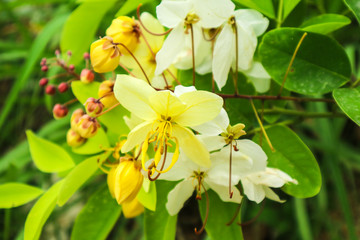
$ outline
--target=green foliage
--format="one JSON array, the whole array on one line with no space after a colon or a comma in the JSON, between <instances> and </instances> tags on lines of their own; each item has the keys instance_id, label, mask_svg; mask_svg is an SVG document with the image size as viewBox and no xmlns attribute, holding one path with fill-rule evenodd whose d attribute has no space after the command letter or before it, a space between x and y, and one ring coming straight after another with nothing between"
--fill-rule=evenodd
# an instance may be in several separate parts
<instances>
[{"instance_id":1,"label":"green foliage","mask_svg":"<svg viewBox=\"0 0 360 240\"><path fill-rule=\"evenodd\" d=\"M167 202L167 196L169 191L174 188L175 184L173 182L161 181L156 181L156 195L157 193L156 211L153 211L145 209L144 218L144 222L145 240L168 240L175 239L176 228L177 216L170 216L167 211L165 207L165 203Z\"/></svg>"},{"instance_id":2,"label":"green foliage","mask_svg":"<svg viewBox=\"0 0 360 240\"><path fill-rule=\"evenodd\" d=\"M137 196L138 201L146 208L152 211L156 211L157 195L156 186L155 182L145 179L144 182L143 186L140 190ZM145 189L144 185L148 185Z\"/></svg>"},{"instance_id":3,"label":"green foliage","mask_svg":"<svg viewBox=\"0 0 360 240\"><path fill-rule=\"evenodd\" d=\"M296 185L291 183L285 185L282 189L288 194L300 198L306 198L314 196L320 191L321 185L321 175L319 167L313 155L306 145L301 140L295 133L285 126L278 125L267 129L266 131L275 150L273 153L265 139L262 140L262 147L268 157L268 166L280 169L299 182ZM260 144L260 137L258 134L253 140L259 144Z\"/></svg>"},{"instance_id":4,"label":"green foliage","mask_svg":"<svg viewBox=\"0 0 360 240\"><path fill-rule=\"evenodd\" d=\"M71 83L72 92L82 105L83 104L84 104L88 98L92 97L96 99L98 98L98 91L100 84L99 82L94 82L87 84L80 81L75 81Z\"/></svg>"},{"instance_id":5,"label":"green foliage","mask_svg":"<svg viewBox=\"0 0 360 240\"><path fill-rule=\"evenodd\" d=\"M26 132L30 148L31 155L35 164L41 171L46 172L59 172L67 170L73 167L74 163L70 156L64 149L57 145L51 142L41 138L37 136L30 130L26 131Z\"/></svg>"},{"instance_id":6,"label":"green foliage","mask_svg":"<svg viewBox=\"0 0 360 240\"><path fill-rule=\"evenodd\" d=\"M304 22L301 26L304 31L309 31L322 34L327 34L339 29L351 23L351 20L345 16L336 14L324 14L312 18Z\"/></svg>"},{"instance_id":7,"label":"green foliage","mask_svg":"<svg viewBox=\"0 0 360 240\"><path fill-rule=\"evenodd\" d=\"M115 15L116 17L123 16L127 15L137 9L138 5L141 3L143 5L149 2L151 2L151 0L144 0L140 2L139 1L129 0L131 1L126 1L124 4Z\"/></svg>"},{"instance_id":8,"label":"green foliage","mask_svg":"<svg viewBox=\"0 0 360 240\"><path fill-rule=\"evenodd\" d=\"M285 19L293 10L300 2L302 0L284 0L283 5L283 19Z\"/></svg>"},{"instance_id":9,"label":"green foliage","mask_svg":"<svg viewBox=\"0 0 360 240\"><path fill-rule=\"evenodd\" d=\"M334 90L333 95L334 98L341 109L347 116L357 124L360 126L360 100L359 102L360 96L360 87L356 87L358 88L343 88Z\"/></svg>"},{"instance_id":10,"label":"green foliage","mask_svg":"<svg viewBox=\"0 0 360 240\"><path fill-rule=\"evenodd\" d=\"M284 87L288 90L303 94L320 94L329 92L341 86L349 80L351 69L349 60L343 48L334 40L326 36L314 33L308 33L301 45L286 80ZM277 83L281 85L283 81L285 73L287 69L296 47L299 41L305 32L294 28L280 28L282 29L273 30L264 35L259 51L263 65L270 75Z\"/></svg>"},{"instance_id":11,"label":"green foliage","mask_svg":"<svg viewBox=\"0 0 360 240\"><path fill-rule=\"evenodd\" d=\"M71 239L76 240L86 240L90 239L95 240L100 240L105 239L113 227L119 217L121 213L121 206L117 205L117 202L112 198L106 185L104 185L97 190L90 198L80 213L77 217L71 234Z\"/></svg>"},{"instance_id":12,"label":"green foliage","mask_svg":"<svg viewBox=\"0 0 360 240\"><path fill-rule=\"evenodd\" d=\"M109 141L105 132L101 127L100 129L98 129L97 133L94 137L87 139L87 141L82 145L78 147L73 147L72 150L74 153L87 155L94 154L104 151L106 148L110 147Z\"/></svg>"},{"instance_id":13,"label":"green foliage","mask_svg":"<svg viewBox=\"0 0 360 240\"><path fill-rule=\"evenodd\" d=\"M55 208L59 190L63 182L64 181L59 181L50 188L35 204L30 211L28 215L25 223L24 236L24 240L35 240L39 239L43 227L48 218L54 209Z\"/></svg>"},{"instance_id":14,"label":"green foliage","mask_svg":"<svg viewBox=\"0 0 360 240\"><path fill-rule=\"evenodd\" d=\"M229 226L226 225L234 216L237 211L238 204L233 203L223 202L214 191L210 190L208 191L209 199L209 212L208 221L205 228L208 234L212 240L232 239L233 240L242 240L243 238L242 231L241 227L236 224L237 221L240 222L240 213L236 218L233 224ZM206 201L205 194L202 194L202 199L199 203L199 207L202 219L204 220L206 213Z\"/></svg>"},{"instance_id":15,"label":"green foliage","mask_svg":"<svg viewBox=\"0 0 360 240\"><path fill-rule=\"evenodd\" d=\"M359 23L360 21L360 6L358 1L356 0L344 0L345 3L348 7L354 14L355 16Z\"/></svg>"},{"instance_id":16,"label":"green foliage","mask_svg":"<svg viewBox=\"0 0 360 240\"><path fill-rule=\"evenodd\" d=\"M255 9L256 10L262 13L268 17L274 19L275 19L275 15L274 8L272 1L273 0L260 0L256 1L246 0L237 0L235 1L249 8Z\"/></svg>"},{"instance_id":17,"label":"green foliage","mask_svg":"<svg viewBox=\"0 0 360 240\"><path fill-rule=\"evenodd\" d=\"M98 164L104 161L111 153L105 153L100 155L99 155L88 158L82 162L72 169L70 173L64 178L64 181L60 189L57 203L59 206L63 206L76 191L98 170Z\"/></svg>"},{"instance_id":18,"label":"green foliage","mask_svg":"<svg viewBox=\"0 0 360 240\"><path fill-rule=\"evenodd\" d=\"M11 208L20 206L29 202L36 198L44 192L40 189L36 187L20 183L7 183L5 184L0 185L0 208Z\"/></svg>"},{"instance_id":19,"label":"green foliage","mask_svg":"<svg viewBox=\"0 0 360 240\"><path fill-rule=\"evenodd\" d=\"M72 52L71 62L74 64L78 64L82 59L85 52L89 52L89 46L94 41L95 35L100 23L104 16L111 8L115 4L116 0L99 1L86 1L81 4L70 16L67 20L63 28L61 40L60 44L62 52L65 52L69 50Z\"/></svg>"}]
</instances>

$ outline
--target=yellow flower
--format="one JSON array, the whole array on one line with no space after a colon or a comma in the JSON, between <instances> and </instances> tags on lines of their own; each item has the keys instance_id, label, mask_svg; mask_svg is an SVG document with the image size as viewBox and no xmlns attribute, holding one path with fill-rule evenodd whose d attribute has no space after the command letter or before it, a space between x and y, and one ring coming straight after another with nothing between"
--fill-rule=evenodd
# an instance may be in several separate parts
<instances>
[{"instance_id":1,"label":"yellow flower","mask_svg":"<svg viewBox=\"0 0 360 240\"><path fill-rule=\"evenodd\" d=\"M132 18L125 16L120 16L112 21L112 23L106 31L106 35L112 38L114 43L121 43L125 45L130 51L134 51L137 46L138 42L139 34L139 27L137 22ZM125 50L120 51L125 55L129 53Z\"/></svg>"},{"instance_id":2,"label":"yellow flower","mask_svg":"<svg viewBox=\"0 0 360 240\"><path fill-rule=\"evenodd\" d=\"M194 87L190 87L176 86L174 94L168 90L164 91L157 91L143 81L126 75L118 75L115 83L114 90L115 96L121 104L133 114L144 121L129 132L127 141L122 148L122 152L127 152L131 150L136 146L142 144L142 166L146 170L144 162L149 143L154 142L156 147L154 149L155 153L154 162L149 166L153 174L155 170L161 173L169 170L178 159L179 148L193 161L202 166L211 166L209 153L201 142L197 139L192 131L185 127L190 127L199 125L211 120L216 117L219 113L223 104L222 98L212 93L204 91L196 91ZM177 145L170 166L165 170L156 168L162 157L167 151L167 148L173 144Z\"/></svg>"},{"instance_id":3,"label":"yellow flower","mask_svg":"<svg viewBox=\"0 0 360 240\"><path fill-rule=\"evenodd\" d=\"M99 73L110 72L114 70L115 70L119 63L120 55L120 51L116 44L115 45L110 37L104 37L92 43L90 51L91 63L95 71Z\"/></svg>"},{"instance_id":4,"label":"yellow flower","mask_svg":"<svg viewBox=\"0 0 360 240\"><path fill-rule=\"evenodd\" d=\"M100 85L98 92L98 96L101 102L104 106L105 108L109 108L119 102L117 100L115 97L113 92L114 82L109 80L104 80Z\"/></svg>"},{"instance_id":5,"label":"yellow flower","mask_svg":"<svg viewBox=\"0 0 360 240\"><path fill-rule=\"evenodd\" d=\"M142 204L136 199L138 198L134 198L132 201L128 201L123 203L122 206L122 211L125 217L128 218L133 218L139 215L143 212L144 212L144 208Z\"/></svg>"}]
</instances>

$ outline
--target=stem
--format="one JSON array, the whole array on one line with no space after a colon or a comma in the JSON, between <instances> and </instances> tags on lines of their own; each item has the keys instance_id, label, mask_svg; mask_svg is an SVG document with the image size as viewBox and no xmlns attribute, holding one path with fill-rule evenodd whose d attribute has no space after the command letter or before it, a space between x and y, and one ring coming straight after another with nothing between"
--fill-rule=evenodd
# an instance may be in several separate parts
<instances>
[{"instance_id":1,"label":"stem","mask_svg":"<svg viewBox=\"0 0 360 240\"><path fill-rule=\"evenodd\" d=\"M56 63L66 71L68 71L66 72L72 75L78 80L80 80L80 75L79 75L73 71L70 70L65 64L60 61L58 60L60 59L56 59Z\"/></svg>"},{"instance_id":2,"label":"stem","mask_svg":"<svg viewBox=\"0 0 360 240\"><path fill-rule=\"evenodd\" d=\"M173 30L171 29L170 29L163 33L155 33L151 31L147 28L144 25L141 20L140 15L140 8L142 5L143 4L139 4L137 8L137 17L140 24L144 29L146 31L151 34L155 36L163 36L171 32Z\"/></svg>"},{"instance_id":3,"label":"stem","mask_svg":"<svg viewBox=\"0 0 360 240\"><path fill-rule=\"evenodd\" d=\"M260 119L258 115L257 111L255 107L252 99L250 99L250 102L252 107L257 120L264 135L266 140L267 140L268 143L270 148L273 151L271 152L275 152L275 149L274 149L268 136Z\"/></svg>"},{"instance_id":4,"label":"stem","mask_svg":"<svg viewBox=\"0 0 360 240\"><path fill-rule=\"evenodd\" d=\"M240 212L242 203L241 203L239 204L238 205L238 206L233 217L232 218L228 223L225 224L228 226L230 226L235 220L239 214Z\"/></svg>"},{"instance_id":5,"label":"stem","mask_svg":"<svg viewBox=\"0 0 360 240\"><path fill-rule=\"evenodd\" d=\"M124 65L120 62L119 61L119 65L130 75L136 78L136 76Z\"/></svg>"},{"instance_id":6,"label":"stem","mask_svg":"<svg viewBox=\"0 0 360 240\"><path fill-rule=\"evenodd\" d=\"M257 220L258 218L261 214L263 212L266 200L265 198L264 201L262 203L261 208L257 214L250 220L243 223L236 223L240 226L244 226L249 225Z\"/></svg>"},{"instance_id":7,"label":"stem","mask_svg":"<svg viewBox=\"0 0 360 240\"><path fill-rule=\"evenodd\" d=\"M209 201L209 197L206 189L204 185L201 183L202 186L204 190L206 198L206 214L204 219L203 224L200 230L198 232L197 228L194 229L195 233L195 234L200 235L204 230L208 219L209 213L209 205L210 205Z\"/></svg>"},{"instance_id":8,"label":"stem","mask_svg":"<svg viewBox=\"0 0 360 240\"><path fill-rule=\"evenodd\" d=\"M360 82L360 78L359 78L352 84L351 84L350 88L352 88L356 87L356 85Z\"/></svg>"},{"instance_id":9,"label":"stem","mask_svg":"<svg viewBox=\"0 0 360 240\"><path fill-rule=\"evenodd\" d=\"M114 105L110 107L106 110L99 114L94 117L97 118L106 113L110 111L116 107L120 105L120 103L118 103L114 104Z\"/></svg>"},{"instance_id":10,"label":"stem","mask_svg":"<svg viewBox=\"0 0 360 240\"><path fill-rule=\"evenodd\" d=\"M293 54L290 62L287 69L285 74L284 77L281 87L279 91L278 96L281 96L282 90L283 92L284 85L286 81L288 75L290 71L292 65L294 61L298 51L304 39L307 35L306 31L302 36L297 45Z\"/></svg>"},{"instance_id":11,"label":"stem","mask_svg":"<svg viewBox=\"0 0 360 240\"><path fill-rule=\"evenodd\" d=\"M79 99L76 98L72 99L63 104L63 105L67 106L78 101L78 100Z\"/></svg>"},{"instance_id":12,"label":"stem","mask_svg":"<svg viewBox=\"0 0 360 240\"><path fill-rule=\"evenodd\" d=\"M168 69L165 70L170 74L170 75L177 83L179 85L183 85L181 83L173 73Z\"/></svg>"},{"instance_id":13,"label":"stem","mask_svg":"<svg viewBox=\"0 0 360 240\"><path fill-rule=\"evenodd\" d=\"M306 118L331 118L342 117L346 117L343 113L335 112L325 112L321 113L315 112L305 112L301 111L284 109L279 108L275 108L273 109L264 109L264 114L270 115L279 114L290 115L294 116L298 116Z\"/></svg>"},{"instance_id":14,"label":"stem","mask_svg":"<svg viewBox=\"0 0 360 240\"><path fill-rule=\"evenodd\" d=\"M216 94L218 95L225 99L228 98L232 98L251 99L271 100L286 100L300 102L304 102L308 101L313 102L327 102L334 103L336 102L332 99L318 98L304 98L288 96L279 96L259 95L244 95L226 94Z\"/></svg>"},{"instance_id":15,"label":"stem","mask_svg":"<svg viewBox=\"0 0 360 240\"><path fill-rule=\"evenodd\" d=\"M276 28L280 28L282 23L283 11L283 0L279 0L277 20L277 24Z\"/></svg>"},{"instance_id":16,"label":"stem","mask_svg":"<svg viewBox=\"0 0 360 240\"><path fill-rule=\"evenodd\" d=\"M138 65L143 73L149 85L151 86L150 80L149 79L143 68L138 60L134 55L124 44L120 43L115 43L118 45L120 45L125 48L130 55L131 55Z\"/></svg>"},{"instance_id":17,"label":"stem","mask_svg":"<svg viewBox=\"0 0 360 240\"><path fill-rule=\"evenodd\" d=\"M193 73L193 86L195 86L195 60L194 45L194 39L193 26L194 25L190 24L191 35L192 51L192 57Z\"/></svg>"},{"instance_id":18,"label":"stem","mask_svg":"<svg viewBox=\"0 0 360 240\"><path fill-rule=\"evenodd\" d=\"M230 154L229 169L229 195L230 199L232 198L233 194L233 192L231 188L231 184L232 168L232 152L233 144L231 141L230 146Z\"/></svg>"},{"instance_id":19,"label":"stem","mask_svg":"<svg viewBox=\"0 0 360 240\"><path fill-rule=\"evenodd\" d=\"M291 120L287 120L273 124L265 126L263 127L266 129L267 129L273 126L278 125L288 125L293 124L298 122L299 121ZM256 133L257 132L262 131L262 129L260 128L255 128L247 132L247 135L251 135Z\"/></svg>"}]
</instances>

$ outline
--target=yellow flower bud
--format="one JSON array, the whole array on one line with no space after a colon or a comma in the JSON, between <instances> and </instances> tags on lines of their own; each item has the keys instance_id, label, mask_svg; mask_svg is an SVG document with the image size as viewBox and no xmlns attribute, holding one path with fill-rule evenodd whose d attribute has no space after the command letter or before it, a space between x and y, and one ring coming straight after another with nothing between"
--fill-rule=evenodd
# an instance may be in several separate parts
<instances>
[{"instance_id":1,"label":"yellow flower bud","mask_svg":"<svg viewBox=\"0 0 360 240\"><path fill-rule=\"evenodd\" d=\"M90 117L90 116L86 114L81 117L80 118L77 124L77 131L80 135L81 137L86 138L90 138L96 135L98 128L100 128L100 125L96 118Z\"/></svg>"},{"instance_id":2,"label":"yellow flower bud","mask_svg":"<svg viewBox=\"0 0 360 240\"><path fill-rule=\"evenodd\" d=\"M116 69L116 68L119 64L120 55L120 51L116 44L113 43L111 38L107 37L98 40L92 43L91 46L90 53L91 63L95 71L99 73L110 72Z\"/></svg>"},{"instance_id":3,"label":"yellow flower bud","mask_svg":"<svg viewBox=\"0 0 360 240\"><path fill-rule=\"evenodd\" d=\"M75 131L71 129L69 129L67 133L67 144L72 147L77 147L82 145L86 140L86 139L80 136L80 134Z\"/></svg>"},{"instance_id":4,"label":"yellow flower bud","mask_svg":"<svg viewBox=\"0 0 360 240\"><path fill-rule=\"evenodd\" d=\"M108 108L118 103L117 99L115 98L113 90L114 84L114 82L109 80L106 80L101 83L98 91L98 95L102 104L106 107L104 108Z\"/></svg>"},{"instance_id":5,"label":"yellow flower bud","mask_svg":"<svg viewBox=\"0 0 360 240\"><path fill-rule=\"evenodd\" d=\"M113 198L115 198L115 181L116 171L116 167L112 167L108 173L107 178L107 182L109 190L110 193Z\"/></svg>"},{"instance_id":6,"label":"yellow flower bud","mask_svg":"<svg viewBox=\"0 0 360 240\"><path fill-rule=\"evenodd\" d=\"M132 53L135 50L138 44L140 35L139 33L140 29L138 23L132 18L125 16L120 16L112 21L112 23L106 31L106 35L112 38L114 43L120 43L124 44ZM121 51L124 55L129 53L125 50L121 49L121 45L120 47Z\"/></svg>"},{"instance_id":7,"label":"yellow flower bud","mask_svg":"<svg viewBox=\"0 0 360 240\"><path fill-rule=\"evenodd\" d=\"M142 185L143 181L143 176L141 172L141 166L138 162L128 158L121 158L120 163L116 169L115 178L115 188L114 186L115 197L118 203L121 204L127 201L132 201L137 195Z\"/></svg>"},{"instance_id":8,"label":"yellow flower bud","mask_svg":"<svg viewBox=\"0 0 360 240\"><path fill-rule=\"evenodd\" d=\"M77 124L79 121L80 117L82 117L85 113L82 109L78 109L76 110L72 113L72 114L70 122L71 122L71 129L74 129L72 130L77 131Z\"/></svg>"},{"instance_id":9,"label":"yellow flower bud","mask_svg":"<svg viewBox=\"0 0 360 240\"><path fill-rule=\"evenodd\" d=\"M100 101L100 100L90 97L90 99L89 97L85 103L85 107L87 112L89 116L94 117L102 112L104 106Z\"/></svg>"},{"instance_id":10,"label":"yellow flower bud","mask_svg":"<svg viewBox=\"0 0 360 240\"><path fill-rule=\"evenodd\" d=\"M125 217L128 218L133 218L139 215L143 212L144 212L144 208L142 204L136 199L138 198L134 198L132 201L128 201L123 203L122 206L122 211Z\"/></svg>"}]
</instances>

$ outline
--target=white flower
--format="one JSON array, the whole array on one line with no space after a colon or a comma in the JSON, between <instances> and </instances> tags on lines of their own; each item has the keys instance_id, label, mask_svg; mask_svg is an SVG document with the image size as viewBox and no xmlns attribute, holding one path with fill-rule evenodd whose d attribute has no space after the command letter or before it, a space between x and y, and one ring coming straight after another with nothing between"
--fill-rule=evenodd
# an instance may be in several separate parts
<instances>
[{"instance_id":1,"label":"white flower","mask_svg":"<svg viewBox=\"0 0 360 240\"><path fill-rule=\"evenodd\" d=\"M168 68L176 59L178 55L186 46L187 38L190 38L190 26L192 25L195 32L194 35L194 45L195 56L197 55L200 41L199 36L200 27L205 28L216 28L222 25L225 20L233 11L235 6L231 1L227 0L223 1L213 0L178 0L174 1L162 1L156 10L159 21L166 27L173 29L166 39L162 48L157 54L156 57L157 67L155 71L155 75L158 75Z\"/></svg>"},{"instance_id":2,"label":"white flower","mask_svg":"<svg viewBox=\"0 0 360 240\"><path fill-rule=\"evenodd\" d=\"M252 67L248 70L243 72L246 76L249 81L254 85L256 91L260 93L262 93L266 92L270 89L270 85L271 81L270 82L271 77L270 76L266 71L260 62L253 62L253 63Z\"/></svg>"},{"instance_id":3,"label":"white flower","mask_svg":"<svg viewBox=\"0 0 360 240\"><path fill-rule=\"evenodd\" d=\"M269 188L271 187L278 188L282 187L285 183L292 183L297 184L297 181L289 176L289 175L278 169L272 168L266 168L266 171L262 171L251 174L243 178L241 178L241 182L244 190L244 194L246 195L249 200L259 203L266 197L272 200L279 202L285 202L282 200Z\"/></svg>"},{"instance_id":4,"label":"white flower","mask_svg":"<svg viewBox=\"0 0 360 240\"><path fill-rule=\"evenodd\" d=\"M212 66L214 78L220 91L226 82L230 68L236 69L236 54L238 57L238 71L244 71L249 70L252 66L253 57L257 44L257 36L261 35L267 28L269 21L258 12L254 10L246 9L234 11L233 15L223 27L216 40L214 48ZM234 29L236 23L237 35L238 39L237 43L238 47L238 52L236 53L236 40L235 31Z\"/></svg>"}]
</instances>

